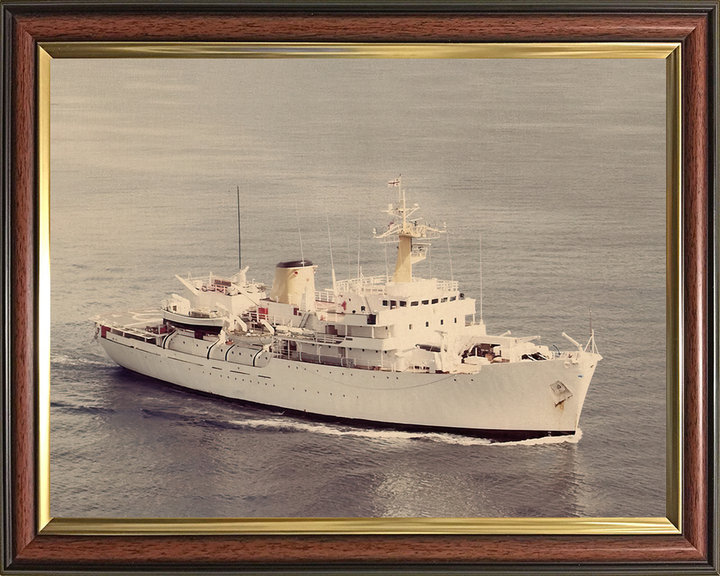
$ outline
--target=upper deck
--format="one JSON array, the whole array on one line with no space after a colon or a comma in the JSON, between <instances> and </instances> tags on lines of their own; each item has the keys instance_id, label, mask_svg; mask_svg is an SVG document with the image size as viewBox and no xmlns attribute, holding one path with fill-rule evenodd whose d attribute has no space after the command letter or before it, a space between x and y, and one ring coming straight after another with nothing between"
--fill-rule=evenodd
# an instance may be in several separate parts
<instances>
[{"instance_id":1,"label":"upper deck","mask_svg":"<svg viewBox=\"0 0 720 576\"><path fill-rule=\"evenodd\" d=\"M415 278L409 283L398 283L390 281L386 275L366 276L344 280L336 281L336 290L328 289L316 292L316 300L322 302L334 302L335 293L340 294L357 294L365 296L373 295L395 297L426 297L430 298L437 294L447 295L451 293L458 293L459 285L457 281L442 280L435 278L429 279Z\"/></svg>"}]
</instances>

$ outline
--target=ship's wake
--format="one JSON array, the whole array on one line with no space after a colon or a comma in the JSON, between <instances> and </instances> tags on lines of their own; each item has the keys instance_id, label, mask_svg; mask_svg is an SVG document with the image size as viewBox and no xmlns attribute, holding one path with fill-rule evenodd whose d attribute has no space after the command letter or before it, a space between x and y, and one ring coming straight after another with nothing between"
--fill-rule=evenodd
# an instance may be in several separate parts
<instances>
[{"instance_id":1,"label":"ship's wake","mask_svg":"<svg viewBox=\"0 0 720 576\"><path fill-rule=\"evenodd\" d=\"M359 438L379 443L418 442L465 446L494 446L498 447L519 446L538 446L568 443L575 444L582 438L582 432L579 428L574 435L555 436L522 440L504 441L488 438L467 436L445 432L403 431L399 430L352 426L347 424L306 420L278 413L256 416L248 412L247 418L226 420L221 417L207 413L185 414L163 409L152 409L142 408L145 417L167 419L182 424L228 430L282 433L288 434L301 433Z\"/></svg>"},{"instance_id":2,"label":"ship's wake","mask_svg":"<svg viewBox=\"0 0 720 576\"><path fill-rule=\"evenodd\" d=\"M116 365L107 359L99 356L93 357L85 357L73 356L62 354L51 354L51 365L77 368L89 366L92 367L109 367L116 368Z\"/></svg>"},{"instance_id":3,"label":"ship's wake","mask_svg":"<svg viewBox=\"0 0 720 576\"><path fill-rule=\"evenodd\" d=\"M487 438L476 437L440 432L428 432L406 431L355 427L346 425L314 422L307 422L299 420L282 418L259 418L239 421L231 421L233 425L252 429L282 432L302 432L333 436L357 437L379 442L430 442L453 445L514 446L550 445L568 443L576 444L582 438L582 432L579 428L574 435L557 436L513 441L500 441Z\"/></svg>"}]
</instances>

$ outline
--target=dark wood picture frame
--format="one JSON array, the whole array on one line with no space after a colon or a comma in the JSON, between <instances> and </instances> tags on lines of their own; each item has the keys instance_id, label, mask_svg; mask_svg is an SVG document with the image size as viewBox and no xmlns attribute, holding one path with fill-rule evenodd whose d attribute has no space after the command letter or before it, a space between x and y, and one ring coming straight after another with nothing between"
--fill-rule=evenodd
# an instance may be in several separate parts
<instances>
[{"instance_id":1,"label":"dark wood picture frame","mask_svg":"<svg viewBox=\"0 0 720 576\"><path fill-rule=\"evenodd\" d=\"M528 3L329 3L317 5L237 3L91 2L2 1L2 128L3 308L2 558L0 570L7 573L186 571L347 573L517 572L719 574L718 545L717 262L717 141L718 1L635 1L534 4ZM679 534L583 535L362 534L288 535L63 535L44 533L38 526L37 396L38 368L38 174L37 170L38 50L40 43L86 41L237 42L681 42L682 96L682 206L682 324L678 335L682 349L681 375L684 393L682 404L682 530Z\"/></svg>"}]
</instances>

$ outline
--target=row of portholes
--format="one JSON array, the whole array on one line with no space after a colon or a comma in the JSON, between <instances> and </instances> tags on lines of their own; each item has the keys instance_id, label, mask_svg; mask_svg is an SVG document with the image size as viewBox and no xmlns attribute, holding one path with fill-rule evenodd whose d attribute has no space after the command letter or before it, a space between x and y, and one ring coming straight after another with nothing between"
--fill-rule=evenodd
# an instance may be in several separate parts
<instances>
[{"instance_id":1,"label":"row of portholes","mask_svg":"<svg viewBox=\"0 0 720 576\"><path fill-rule=\"evenodd\" d=\"M255 382L249 378L248 382L249 384L260 383L260 381ZM220 378L224 377L224 375L223 374L219 374ZM212 376L213 372L209 372L208 375ZM239 377L234 377L234 380L237 381ZM240 380L245 383L245 381L244 377ZM269 382L264 382L265 386L267 386ZM225 376L229 379L232 378L229 376ZM275 384L273 382L272 387L275 387ZM202 374L205 375L205 373L203 370ZM192 368L188 368L189 371Z\"/></svg>"},{"instance_id":2,"label":"row of portholes","mask_svg":"<svg viewBox=\"0 0 720 576\"><path fill-rule=\"evenodd\" d=\"M255 383L251 380L249 380L249 383L251 384ZM294 387L291 388L294 392L297 389ZM243 377L240 381L245 382L245 380ZM344 393L341 397L346 398L346 396ZM333 396L332 391L331 393L330 391L329 396ZM235 381L237 381L239 377L235 377ZM265 382L265 386L267 386L269 382ZM220 374L220 378L221 377L225 376L222 374ZM212 371L207 374L212 375ZM275 387L275 384L272 384L272 387ZM304 392L307 392L307 389L304 389ZM320 394L320 391L317 391L317 394ZM356 396L356 399L359 399L359 396ZM205 373L203 370L202 374L204 375ZM227 376L228 380L231 376ZM189 371L192 368L188 368Z\"/></svg>"},{"instance_id":3,"label":"row of portholes","mask_svg":"<svg viewBox=\"0 0 720 576\"><path fill-rule=\"evenodd\" d=\"M303 367L303 371L307 371L308 368L307 367ZM296 370L299 370L299 366L296 366ZM319 373L321 371L318 369L315 371ZM343 376L346 374L343 372L340 374ZM329 370L328 374L332 374L331 370L330 372ZM351 372L350 374L351 378L353 375ZM290 364L289 366L288 364L288 368L291 368Z\"/></svg>"},{"instance_id":4,"label":"row of portholes","mask_svg":"<svg viewBox=\"0 0 720 576\"><path fill-rule=\"evenodd\" d=\"M303 389L303 390L306 394L308 391L307 389ZM333 393L331 392L330 391L329 396L333 396ZM346 398L346 396L344 393L341 397ZM294 387L291 388L293 389L291 390L296 391L296 388ZM316 392L319 396L320 392L321 391L317 391ZM359 399L359 396L356 396L356 399Z\"/></svg>"},{"instance_id":5,"label":"row of portholes","mask_svg":"<svg viewBox=\"0 0 720 576\"><path fill-rule=\"evenodd\" d=\"M329 396L333 396L333 392L329 392ZM251 380L249 380L249 383L251 384L255 383ZM240 380L245 383L245 381L244 377ZM345 393L341 396L346 399L346 397ZM267 386L269 382L264 382L265 386ZM293 386L292 390L294 391L297 389ZM235 381L237 381L239 377L235 377ZM220 378L221 377L225 376L222 374L220 374ZM207 374L212 375L212 371ZM275 384L272 384L272 387L275 387ZM307 389L304 389L304 392L307 392ZM317 394L320 394L320 391L317 391ZM359 399L359 396L356 396L356 399ZM227 376L228 380L231 376ZM205 373L206 372L201 373L204 375Z\"/></svg>"},{"instance_id":6,"label":"row of portholes","mask_svg":"<svg viewBox=\"0 0 720 576\"><path fill-rule=\"evenodd\" d=\"M341 372L340 376L344 376L346 374L343 372ZM332 375L332 371L328 371L328 375ZM398 380L400 376L395 376L395 379ZM320 373L320 370L316 368L316 372ZM296 366L296 370L299 370L299 366ZM307 371L307 367L303 367L304 370ZM386 376L386 379L390 379L390 376ZM377 378L375 377L377 376L373 375L373 379ZM291 368L290 364L286 367ZM351 378L353 375L353 373L350 373Z\"/></svg>"}]
</instances>

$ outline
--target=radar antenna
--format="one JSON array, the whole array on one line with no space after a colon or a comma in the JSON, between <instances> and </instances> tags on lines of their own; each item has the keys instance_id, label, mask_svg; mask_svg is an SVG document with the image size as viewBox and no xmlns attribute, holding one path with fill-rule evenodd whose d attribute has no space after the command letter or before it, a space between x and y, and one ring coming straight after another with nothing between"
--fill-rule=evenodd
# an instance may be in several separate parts
<instances>
[{"instance_id":1,"label":"radar antenna","mask_svg":"<svg viewBox=\"0 0 720 576\"><path fill-rule=\"evenodd\" d=\"M388 182L388 187L396 187L400 190L397 205L390 204L384 212L394 217L384 232L374 235L375 238L382 239L397 238L398 246L398 255L394 274L392 278L392 282L412 282L412 264L426 258L429 243L424 242L413 245L413 239L420 239L425 240L437 238L447 231L431 227L422 219L409 219L419 208L418 204L414 204L411 208L407 206L405 190L401 184L401 176Z\"/></svg>"}]
</instances>

